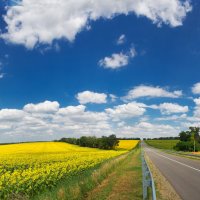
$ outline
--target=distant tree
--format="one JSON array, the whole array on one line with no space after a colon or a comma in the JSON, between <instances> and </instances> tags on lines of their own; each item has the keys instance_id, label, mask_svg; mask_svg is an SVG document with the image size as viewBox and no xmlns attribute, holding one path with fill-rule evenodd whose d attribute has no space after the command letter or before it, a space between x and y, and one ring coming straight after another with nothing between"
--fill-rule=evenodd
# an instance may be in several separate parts
<instances>
[{"instance_id":1,"label":"distant tree","mask_svg":"<svg viewBox=\"0 0 200 200\"><path fill-rule=\"evenodd\" d=\"M107 140L108 140L108 145L110 149L114 149L115 147L119 145L119 141L116 137L116 135L110 135Z\"/></svg>"},{"instance_id":2,"label":"distant tree","mask_svg":"<svg viewBox=\"0 0 200 200\"><path fill-rule=\"evenodd\" d=\"M142 140L177 140L181 138L178 137L160 137L156 138L145 138Z\"/></svg>"},{"instance_id":3,"label":"distant tree","mask_svg":"<svg viewBox=\"0 0 200 200\"><path fill-rule=\"evenodd\" d=\"M98 148L103 149L109 149L109 147L107 141L107 137L105 136L101 136L103 137L99 139L98 144Z\"/></svg>"},{"instance_id":4,"label":"distant tree","mask_svg":"<svg viewBox=\"0 0 200 200\"><path fill-rule=\"evenodd\" d=\"M107 137L105 136L104 136L100 138L96 138L95 136L82 136L82 137L78 139L74 138L62 138L58 141L62 142L66 142L71 144L75 144L84 147L98 148L103 149L116 149L114 148L118 145L119 141L115 135L111 135Z\"/></svg>"},{"instance_id":5,"label":"distant tree","mask_svg":"<svg viewBox=\"0 0 200 200\"><path fill-rule=\"evenodd\" d=\"M82 136L79 141L79 145L83 147L86 147L87 145L87 137L86 136Z\"/></svg>"}]
</instances>

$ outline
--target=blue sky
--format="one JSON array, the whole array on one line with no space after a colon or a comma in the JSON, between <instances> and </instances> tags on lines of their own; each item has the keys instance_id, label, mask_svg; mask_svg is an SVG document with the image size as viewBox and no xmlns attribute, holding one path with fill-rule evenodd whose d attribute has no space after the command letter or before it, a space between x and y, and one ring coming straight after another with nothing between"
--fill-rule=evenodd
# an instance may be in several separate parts
<instances>
[{"instance_id":1,"label":"blue sky","mask_svg":"<svg viewBox=\"0 0 200 200\"><path fill-rule=\"evenodd\" d=\"M200 114L200 80L199 76L200 58L200 2L196 0L148 1L133 0L102 2L84 0L75 2L61 0L55 4L54 0L45 0L41 2L33 0L21 0L18 4L1 0L0 7L0 27L1 31L0 48L0 138L1 142L56 139L65 136L98 135L108 135L113 133L125 137L148 137L173 136L190 126L199 126Z\"/></svg>"}]
</instances>

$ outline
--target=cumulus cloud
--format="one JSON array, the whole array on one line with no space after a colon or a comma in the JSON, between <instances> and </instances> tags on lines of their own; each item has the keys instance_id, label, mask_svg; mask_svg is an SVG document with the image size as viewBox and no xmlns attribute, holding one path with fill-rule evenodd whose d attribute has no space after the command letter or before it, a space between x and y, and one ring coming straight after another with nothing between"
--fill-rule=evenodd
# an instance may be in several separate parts
<instances>
[{"instance_id":1,"label":"cumulus cloud","mask_svg":"<svg viewBox=\"0 0 200 200\"><path fill-rule=\"evenodd\" d=\"M59 121L60 122L69 123L73 122L74 125L81 124L79 123L91 124L96 125L94 124L99 122L97 121L103 122L101 121L106 121L108 118L106 113L102 112L97 112L85 111L86 107L82 105L78 105L80 106L69 106L65 108L61 108L54 119Z\"/></svg>"},{"instance_id":2,"label":"cumulus cloud","mask_svg":"<svg viewBox=\"0 0 200 200\"><path fill-rule=\"evenodd\" d=\"M124 67L129 64L130 59L136 56L136 52L134 48L132 48L126 53L113 53L110 57L106 57L102 59L99 61L99 65L105 68L116 69Z\"/></svg>"},{"instance_id":3,"label":"cumulus cloud","mask_svg":"<svg viewBox=\"0 0 200 200\"><path fill-rule=\"evenodd\" d=\"M106 103L107 101L107 94L103 93L98 93L90 91L83 91L85 92L81 92L76 95L76 97L78 100L80 104L94 103L99 104Z\"/></svg>"},{"instance_id":4,"label":"cumulus cloud","mask_svg":"<svg viewBox=\"0 0 200 200\"><path fill-rule=\"evenodd\" d=\"M160 1L156 0L133 0L109 0L111 1L103 0L99 1L93 0L78 0L74 1L70 0L66 1L67 0L21 0L18 4L9 7L5 16L4 19L7 25L6 32L1 35L2 38L9 42L17 44L21 44L29 48L34 48L38 43L45 44L52 44L53 40L64 38L69 41L73 41L78 33L90 25L90 21L94 21L101 18L106 19L111 19L118 15L122 14L127 15L133 13L138 17L142 16L146 17L159 26L162 24L167 24L172 27L181 26L186 15L192 10L189 0L182 1L180 0L164 0Z\"/></svg>"},{"instance_id":5,"label":"cumulus cloud","mask_svg":"<svg viewBox=\"0 0 200 200\"><path fill-rule=\"evenodd\" d=\"M196 98L195 100L194 98L194 102L196 105L194 109L194 117L197 117L199 121L200 115L200 98Z\"/></svg>"},{"instance_id":6,"label":"cumulus cloud","mask_svg":"<svg viewBox=\"0 0 200 200\"><path fill-rule=\"evenodd\" d=\"M122 99L127 100L135 99L143 97L152 97L150 98L157 97L164 97L173 98L177 98L182 96L182 91L179 90L170 92L170 91L167 90L158 86L156 87L144 85L140 85L133 88L133 89L129 91L127 95Z\"/></svg>"},{"instance_id":7,"label":"cumulus cloud","mask_svg":"<svg viewBox=\"0 0 200 200\"><path fill-rule=\"evenodd\" d=\"M106 109L106 114L107 112L109 116L115 120L117 120L125 118L129 118L141 116L145 113L146 109L145 110L146 105L142 103L132 102L131 103L119 105L114 107L115 108L110 108Z\"/></svg>"},{"instance_id":8,"label":"cumulus cloud","mask_svg":"<svg viewBox=\"0 0 200 200\"><path fill-rule=\"evenodd\" d=\"M179 120L188 119L186 114L182 114L180 115L176 115L161 117L156 118L155 120L160 121L175 121Z\"/></svg>"},{"instance_id":9,"label":"cumulus cloud","mask_svg":"<svg viewBox=\"0 0 200 200\"><path fill-rule=\"evenodd\" d=\"M58 114L63 115L70 115L68 114L73 115L80 114L85 112L86 107L84 105L81 105L77 106L69 106L65 108L60 108L58 112Z\"/></svg>"},{"instance_id":10,"label":"cumulus cloud","mask_svg":"<svg viewBox=\"0 0 200 200\"><path fill-rule=\"evenodd\" d=\"M155 106L155 108L160 109L160 110L162 114L166 114L170 115L168 114L179 113L185 113L189 111L189 110L188 106L182 106L178 104L174 103L163 103L158 106Z\"/></svg>"},{"instance_id":11,"label":"cumulus cloud","mask_svg":"<svg viewBox=\"0 0 200 200\"><path fill-rule=\"evenodd\" d=\"M115 69L123 67L127 65L128 65L129 58L128 55L121 53L117 54L115 53L110 56L112 57L105 57L105 58L100 60L99 63L99 65L105 67L103 68L108 68Z\"/></svg>"},{"instance_id":12,"label":"cumulus cloud","mask_svg":"<svg viewBox=\"0 0 200 200\"><path fill-rule=\"evenodd\" d=\"M119 129L118 131L121 132L118 134L122 134L119 136L123 137L123 135L131 137L140 137L147 138L164 137L173 136L177 136L181 129L178 127L173 126L164 124L156 124L148 122L146 122L142 121L144 122L139 122L131 126L124 126L124 127Z\"/></svg>"},{"instance_id":13,"label":"cumulus cloud","mask_svg":"<svg viewBox=\"0 0 200 200\"><path fill-rule=\"evenodd\" d=\"M197 106L200 106L200 98L196 98L195 100L194 98L194 101Z\"/></svg>"},{"instance_id":14,"label":"cumulus cloud","mask_svg":"<svg viewBox=\"0 0 200 200\"><path fill-rule=\"evenodd\" d=\"M3 121L9 120L10 121L15 121L22 120L24 116L24 112L22 110L14 109L4 109L0 110L0 120Z\"/></svg>"},{"instance_id":15,"label":"cumulus cloud","mask_svg":"<svg viewBox=\"0 0 200 200\"><path fill-rule=\"evenodd\" d=\"M114 133L111 127L107 113L103 112L97 112L87 111L84 105L73 106L69 106L60 108L58 103L56 102L45 101L37 104L31 104L25 105L22 110L12 109L4 109L0 110L0 136L1 142L12 141L37 140L50 140L58 138L65 136L77 137L81 135L95 135L99 136L103 133L106 135L112 134Z\"/></svg>"},{"instance_id":16,"label":"cumulus cloud","mask_svg":"<svg viewBox=\"0 0 200 200\"><path fill-rule=\"evenodd\" d=\"M200 121L199 120L195 122L182 122L181 125L183 128L187 130L189 126L190 127L200 127Z\"/></svg>"},{"instance_id":17,"label":"cumulus cloud","mask_svg":"<svg viewBox=\"0 0 200 200\"><path fill-rule=\"evenodd\" d=\"M194 94L200 94L200 82L195 84L194 84L192 88L193 95Z\"/></svg>"},{"instance_id":18,"label":"cumulus cloud","mask_svg":"<svg viewBox=\"0 0 200 200\"><path fill-rule=\"evenodd\" d=\"M85 105L70 106L64 107L60 107L58 102L45 101L37 104L26 104L23 109L0 109L0 138L1 142L8 142L42 140L51 140L63 137L79 137L83 135L94 135L98 136L115 134L119 137L149 137L172 136L178 135L182 127L165 124L160 124L151 123L152 118L149 118L146 114L149 108L153 108L153 105L149 106L143 103L137 102L132 102L108 108L102 111L88 111ZM183 123L182 128L188 123L197 123L200 121L196 121L191 117L191 122L187 121L188 117L184 115L179 116L186 121L180 120L179 122ZM195 98L196 106L200 106L200 100ZM178 116L174 116L173 119L176 120ZM169 108L167 112L172 112Z\"/></svg>"},{"instance_id":19,"label":"cumulus cloud","mask_svg":"<svg viewBox=\"0 0 200 200\"><path fill-rule=\"evenodd\" d=\"M50 113L57 112L59 108L59 103L55 101L54 102L48 101L46 101L41 103L35 104L28 104L24 106L24 111L34 113Z\"/></svg>"},{"instance_id":20,"label":"cumulus cloud","mask_svg":"<svg viewBox=\"0 0 200 200\"><path fill-rule=\"evenodd\" d=\"M125 34L124 34L120 35L120 36L117 41L117 45L121 45L125 43L126 39L126 38Z\"/></svg>"},{"instance_id":21,"label":"cumulus cloud","mask_svg":"<svg viewBox=\"0 0 200 200\"><path fill-rule=\"evenodd\" d=\"M195 98L197 99L193 99L195 106L193 108L193 115L188 115L184 114L178 115L174 115L166 117L160 117L156 118L156 120L161 121L165 121L172 120L177 122L178 121L183 121L182 124L185 129L186 124L190 124L190 126L194 125L195 123L199 123L200 119L200 98ZM180 113L188 112L189 110L188 106L182 106L180 107L176 105L178 104L174 104L174 105L163 106L168 109L170 110L166 110L161 111L163 115L164 114ZM159 106L155 107L155 109L160 109ZM182 112L178 112L181 111L182 109ZM168 108L171 107L170 109ZM164 113L162 112L164 111ZM188 126L189 128L189 125Z\"/></svg>"}]
</instances>

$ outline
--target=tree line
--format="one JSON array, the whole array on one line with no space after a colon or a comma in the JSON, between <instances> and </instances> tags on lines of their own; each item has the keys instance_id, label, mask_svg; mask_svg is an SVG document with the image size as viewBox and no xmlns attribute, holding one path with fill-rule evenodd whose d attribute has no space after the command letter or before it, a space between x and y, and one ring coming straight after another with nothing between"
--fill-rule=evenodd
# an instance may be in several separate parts
<instances>
[{"instance_id":1,"label":"tree line","mask_svg":"<svg viewBox=\"0 0 200 200\"><path fill-rule=\"evenodd\" d=\"M143 140L179 140L180 139L179 135L178 137L165 137L151 138L143 138Z\"/></svg>"},{"instance_id":2,"label":"tree line","mask_svg":"<svg viewBox=\"0 0 200 200\"><path fill-rule=\"evenodd\" d=\"M112 135L108 136L103 136L100 138L98 138L94 136L83 136L79 138L62 138L58 141L62 142L66 142L72 144L78 145L82 147L84 147L96 148L108 150L115 149L117 145L118 147L119 141L115 135Z\"/></svg>"}]
</instances>

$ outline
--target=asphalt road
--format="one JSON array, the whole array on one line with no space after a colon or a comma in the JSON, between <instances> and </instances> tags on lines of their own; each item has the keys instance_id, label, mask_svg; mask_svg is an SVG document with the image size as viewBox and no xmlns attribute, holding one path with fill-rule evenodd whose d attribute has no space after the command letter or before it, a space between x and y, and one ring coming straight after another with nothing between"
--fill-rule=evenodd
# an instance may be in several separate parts
<instances>
[{"instance_id":1,"label":"asphalt road","mask_svg":"<svg viewBox=\"0 0 200 200\"><path fill-rule=\"evenodd\" d=\"M200 161L182 157L174 155L169 154L143 144L143 148L146 153L154 164L167 179L171 184L179 195L183 200L200 200Z\"/></svg>"}]
</instances>

